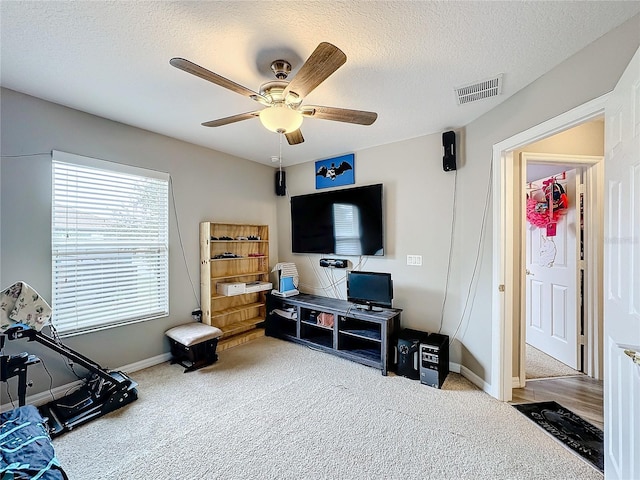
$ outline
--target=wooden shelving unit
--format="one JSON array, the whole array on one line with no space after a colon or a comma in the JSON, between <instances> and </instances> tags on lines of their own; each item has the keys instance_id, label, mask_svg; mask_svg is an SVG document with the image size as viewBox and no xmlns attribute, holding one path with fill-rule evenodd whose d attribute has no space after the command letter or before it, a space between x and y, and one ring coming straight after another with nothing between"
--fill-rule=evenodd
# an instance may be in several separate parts
<instances>
[{"instance_id":1,"label":"wooden shelving unit","mask_svg":"<svg viewBox=\"0 0 640 480\"><path fill-rule=\"evenodd\" d=\"M266 295L272 288L256 292L227 295L218 293L217 284L222 283L238 283L269 282L269 242L267 225L234 224L209 222L201 222L200 227L201 290L202 322L219 328L224 332L217 346L218 352L264 335L263 325L266 313Z\"/></svg>"}]
</instances>

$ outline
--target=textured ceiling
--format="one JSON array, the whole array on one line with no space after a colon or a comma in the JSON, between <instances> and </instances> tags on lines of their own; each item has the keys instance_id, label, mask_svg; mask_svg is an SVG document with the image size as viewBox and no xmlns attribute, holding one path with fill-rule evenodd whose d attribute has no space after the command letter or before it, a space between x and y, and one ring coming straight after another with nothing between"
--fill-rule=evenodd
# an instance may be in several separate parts
<instances>
[{"instance_id":1,"label":"textured ceiling","mask_svg":"<svg viewBox=\"0 0 640 480\"><path fill-rule=\"evenodd\" d=\"M370 127L306 118L302 127L304 144L283 147L283 166L311 161L466 125L613 28L640 11L640 1L584 1L526 2L468 1L347 1L280 2L262 1L0 1L0 78L2 86L93 114L269 165L279 149L278 135L265 130L256 118L217 128L205 128L199 123L256 109L256 102L169 66L170 57L184 57L256 92L263 82L274 79L268 65L280 57L292 62L292 76L321 41L333 43L347 54L347 62L305 99L304 103L378 112L378 120ZM501 96L457 106L454 88L503 73L503 92Z\"/></svg>"}]
</instances>

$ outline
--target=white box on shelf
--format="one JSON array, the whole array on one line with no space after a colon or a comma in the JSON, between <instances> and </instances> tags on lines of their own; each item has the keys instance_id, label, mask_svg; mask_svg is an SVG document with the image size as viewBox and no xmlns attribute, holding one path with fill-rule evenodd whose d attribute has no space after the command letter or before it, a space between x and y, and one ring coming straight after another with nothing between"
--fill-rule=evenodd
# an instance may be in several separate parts
<instances>
[{"instance_id":1,"label":"white box on shelf","mask_svg":"<svg viewBox=\"0 0 640 480\"><path fill-rule=\"evenodd\" d=\"M245 293L253 293L266 290L270 290L272 287L272 283L270 282L259 281L250 282L246 283L245 289Z\"/></svg>"},{"instance_id":2,"label":"white box on shelf","mask_svg":"<svg viewBox=\"0 0 640 480\"><path fill-rule=\"evenodd\" d=\"M240 295L245 293L245 288L246 284L243 282L235 282L231 283L217 283L216 288L218 294L226 296Z\"/></svg>"}]
</instances>

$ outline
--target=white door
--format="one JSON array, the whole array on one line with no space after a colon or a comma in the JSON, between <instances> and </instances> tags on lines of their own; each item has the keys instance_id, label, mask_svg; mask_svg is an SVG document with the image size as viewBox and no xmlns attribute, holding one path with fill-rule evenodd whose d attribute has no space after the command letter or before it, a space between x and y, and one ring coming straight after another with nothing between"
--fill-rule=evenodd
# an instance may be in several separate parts
<instances>
[{"instance_id":1,"label":"white door","mask_svg":"<svg viewBox=\"0 0 640 480\"><path fill-rule=\"evenodd\" d=\"M605 435L605 474L607 479L640 479L640 365L634 364L631 358L625 354L623 345L627 345L627 350L640 352L640 48L628 66L606 104L605 163L605 232L604 259L605 279L604 283L605 373L604 411Z\"/></svg>"},{"instance_id":2,"label":"white door","mask_svg":"<svg viewBox=\"0 0 640 480\"><path fill-rule=\"evenodd\" d=\"M528 221L526 232L526 343L546 353L574 369L578 370L578 270L579 244L579 203L576 196L577 186L576 170L569 170L564 179L556 176L558 183L563 186L569 199L569 206L556 225L556 236L548 236L546 228L533 227ZM542 192L544 179L532 183L533 189L527 189L531 196L545 198Z\"/></svg>"}]
</instances>

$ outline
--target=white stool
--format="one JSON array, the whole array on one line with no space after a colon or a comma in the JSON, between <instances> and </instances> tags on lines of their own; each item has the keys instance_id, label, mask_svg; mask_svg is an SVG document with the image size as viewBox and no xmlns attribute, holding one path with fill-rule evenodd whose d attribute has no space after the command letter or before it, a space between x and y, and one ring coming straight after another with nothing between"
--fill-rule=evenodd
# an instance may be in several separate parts
<instances>
[{"instance_id":1,"label":"white stool","mask_svg":"<svg viewBox=\"0 0 640 480\"><path fill-rule=\"evenodd\" d=\"M185 367L184 374L212 364L216 362L218 358L216 351L218 339L223 333L219 328L196 322L175 326L165 332L170 341L172 357L171 363L177 363Z\"/></svg>"}]
</instances>

